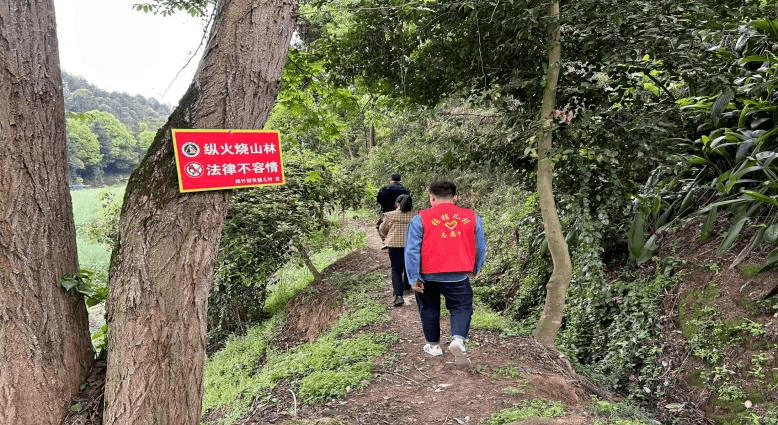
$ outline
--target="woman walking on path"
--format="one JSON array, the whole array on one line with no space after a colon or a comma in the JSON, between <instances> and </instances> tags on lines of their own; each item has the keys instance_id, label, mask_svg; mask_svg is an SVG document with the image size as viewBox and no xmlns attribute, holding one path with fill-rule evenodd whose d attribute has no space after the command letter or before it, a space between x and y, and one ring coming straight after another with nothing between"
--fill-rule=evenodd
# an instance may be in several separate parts
<instances>
[{"instance_id":1,"label":"woman walking on path","mask_svg":"<svg viewBox=\"0 0 778 425\"><path fill-rule=\"evenodd\" d=\"M395 297L393 303L396 307L404 304L403 294L406 289L410 289L408 278L405 269L404 249L406 240L408 225L417 213L413 211L412 198L406 194L402 194L397 197L395 203L396 209L385 213L383 219L379 227L379 233L384 241L385 246L387 246L391 264L392 274L392 284Z\"/></svg>"}]
</instances>

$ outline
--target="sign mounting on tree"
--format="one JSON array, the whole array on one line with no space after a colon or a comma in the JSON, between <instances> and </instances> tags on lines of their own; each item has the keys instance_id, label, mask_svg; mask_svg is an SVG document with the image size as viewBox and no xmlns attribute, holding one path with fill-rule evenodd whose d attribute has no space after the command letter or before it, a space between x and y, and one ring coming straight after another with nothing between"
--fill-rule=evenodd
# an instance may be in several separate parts
<instances>
[{"instance_id":1,"label":"sign mounting on tree","mask_svg":"<svg viewBox=\"0 0 778 425\"><path fill-rule=\"evenodd\" d=\"M279 131L262 130L187 129L186 129L172 129L172 137L174 145L180 192L188 192L274 185L281 185L285 183Z\"/></svg>"}]
</instances>

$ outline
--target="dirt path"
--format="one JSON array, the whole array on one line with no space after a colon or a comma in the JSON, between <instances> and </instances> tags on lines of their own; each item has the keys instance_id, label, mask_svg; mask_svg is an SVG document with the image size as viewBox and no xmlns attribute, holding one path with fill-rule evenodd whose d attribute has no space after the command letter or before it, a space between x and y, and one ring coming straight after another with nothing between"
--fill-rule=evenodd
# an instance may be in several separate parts
<instances>
[{"instance_id":1,"label":"dirt path","mask_svg":"<svg viewBox=\"0 0 778 425\"><path fill-rule=\"evenodd\" d=\"M380 249L381 243L370 223L361 223L368 236L367 247L348 256L330 268L345 271L382 271L387 282L381 295L392 321L370 329L379 332L390 332L399 336L399 340L388 348L388 353L376 363L374 381L366 388L349 394L345 399L333 401L322 406L305 406L298 411L296 417L290 415L292 400L282 394L288 390L280 389L275 393L282 399L272 410L257 407L241 424L298 423L302 419L312 420L327 417L339 424L485 424L487 417L498 411L518 405L524 400L534 399L557 400L562 401L566 415L557 419L540 418L519 423L538 424L590 425L596 419L584 411L584 404L589 402L590 394L574 384L574 379L555 358L530 338L504 337L495 332L475 329L471 331L468 347L473 364L472 370L458 370L453 363L453 355L446 353L442 356L432 357L423 352L424 339L414 295L406 295L404 306L392 307L393 298L388 254ZM442 347L447 347L450 330L448 318L441 320Z\"/></svg>"}]
</instances>

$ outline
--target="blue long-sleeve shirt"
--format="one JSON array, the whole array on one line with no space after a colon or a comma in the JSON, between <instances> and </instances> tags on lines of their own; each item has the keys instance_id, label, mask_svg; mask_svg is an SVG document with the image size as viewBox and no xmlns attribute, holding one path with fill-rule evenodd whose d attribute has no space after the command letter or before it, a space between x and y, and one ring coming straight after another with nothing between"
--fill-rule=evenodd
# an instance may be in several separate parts
<instances>
[{"instance_id":1,"label":"blue long-sleeve shirt","mask_svg":"<svg viewBox=\"0 0 778 425\"><path fill-rule=\"evenodd\" d=\"M405 257L405 265L409 283L412 285L419 279L423 281L454 282L464 280L468 274L467 272L438 273L430 274L420 274L420 258L423 229L421 221L421 216L417 215L410 223L408 229L404 253ZM476 241L476 252L474 270L476 273L482 268L486 255L486 244L482 222L480 216L476 216L476 227L475 231Z\"/></svg>"}]
</instances>

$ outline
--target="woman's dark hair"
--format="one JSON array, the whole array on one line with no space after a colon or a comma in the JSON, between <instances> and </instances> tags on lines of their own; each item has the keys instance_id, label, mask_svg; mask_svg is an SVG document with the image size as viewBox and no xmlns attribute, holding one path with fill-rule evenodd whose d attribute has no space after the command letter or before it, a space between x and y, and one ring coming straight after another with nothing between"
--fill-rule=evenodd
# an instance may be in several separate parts
<instances>
[{"instance_id":1,"label":"woman's dark hair","mask_svg":"<svg viewBox=\"0 0 778 425\"><path fill-rule=\"evenodd\" d=\"M408 195L406 194L402 194L397 197L396 202L402 212L407 212L412 210L413 206L412 202L412 198Z\"/></svg>"}]
</instances>

